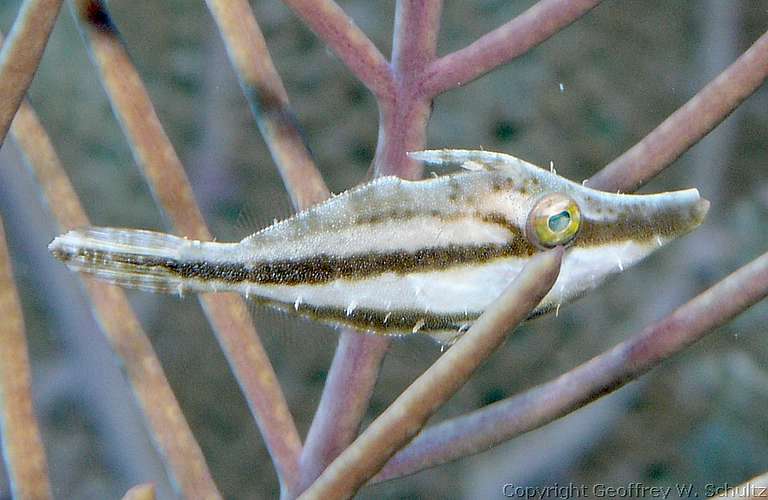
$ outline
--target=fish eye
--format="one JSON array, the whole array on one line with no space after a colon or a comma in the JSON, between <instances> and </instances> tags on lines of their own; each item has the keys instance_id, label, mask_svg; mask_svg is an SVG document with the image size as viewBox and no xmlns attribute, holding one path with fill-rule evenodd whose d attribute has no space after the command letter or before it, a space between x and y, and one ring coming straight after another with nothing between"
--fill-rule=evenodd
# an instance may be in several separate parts
<instances>
[{"instance_id":1,"label":"fish eye","mask_svg":"<svg viewBox=\"0 0 768 500\"><path fill-rule=\"evenodd\" d=\"M533 244L540 248L550 248L560 245L566 245L573 241L581 226L581 216L579 207L573 199L563 193L552 193L542 197L538 200L529 214L526 226L526 236Z\"/></svg>"}]
</instances>

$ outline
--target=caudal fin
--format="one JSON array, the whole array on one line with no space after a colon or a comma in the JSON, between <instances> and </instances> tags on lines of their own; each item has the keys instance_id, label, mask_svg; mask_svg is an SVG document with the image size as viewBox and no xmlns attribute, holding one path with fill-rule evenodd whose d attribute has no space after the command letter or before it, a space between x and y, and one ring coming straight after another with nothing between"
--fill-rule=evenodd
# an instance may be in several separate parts
<instances>
[{"instance_id":1,"label":"caudal fin","mask_svg":"<svg viewBox=\"0 0 768 500\"><path fill-rule=\"evenodd\" d=\"M188 287L187 281L175 270L178 266L181 250L193 242L173 235L143 230L91 227L84 229L71 231L54 239L49 245L49 249L55 257L64 262L71 270L90 274L106 281L128 287L159 292L179 292Z\"/></svg>"}]
</instances>

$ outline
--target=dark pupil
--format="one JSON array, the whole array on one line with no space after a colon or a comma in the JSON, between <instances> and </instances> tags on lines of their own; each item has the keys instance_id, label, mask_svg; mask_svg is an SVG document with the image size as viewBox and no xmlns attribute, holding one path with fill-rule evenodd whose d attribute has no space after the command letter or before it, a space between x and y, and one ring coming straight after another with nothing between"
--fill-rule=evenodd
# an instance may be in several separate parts
<instances>
[{"instance_id":1,"label":"dark pupil","mask_svg":"<svg viewBox=\"0 0 768 500\"><path fill-rule=\"evenodd\" d=\"M571 219L570 214L566 211L562 211L561 213L551 216L548 220L548 225L551 231L556 232L560 232L564 230L569 226Z\"/></svg>"}]
</instances>

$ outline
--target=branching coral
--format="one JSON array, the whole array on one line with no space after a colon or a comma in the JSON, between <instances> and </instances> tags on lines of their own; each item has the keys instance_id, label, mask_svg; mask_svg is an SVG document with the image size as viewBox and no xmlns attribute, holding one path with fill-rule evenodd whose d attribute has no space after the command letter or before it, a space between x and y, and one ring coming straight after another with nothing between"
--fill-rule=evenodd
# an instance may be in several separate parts
<instances>
[{"instance_id":1,"label":"branching coral","mask_svg":"<svg viewBox=\"0 0 768 500\"><path fill-rule=\"evenodd\" d=\"M303 445L277 378L241 297L213 293L199 298L269 449L285 498L324 498L350 496L366 483L393 479L483 450L552 421L628 383L768 295L768 255L761 256L626 341L552 381L469 414L422 429L428 419L499 345L507 328L525 318L556 277L560 256L556 252L537 258L464 339L446 353L358 437L358 433L390 341L343 330L315 418ZM437 57L437 41L443 4L441 0L397 0L390 61L333 0L283 0L375 96L380 118L378 143L370 175L394 175L414 180L422 176L421 165L406 156L407 151L423 149L434 97L465 84L526 53L599 5L601 0L541 0L525 12L462 49ZM178 234L201 240L212 236L195 201L182 164L160 122L148 95L102 0L72 0L71 6L99 75L137 163L160 206ZM246 0L206 0L244 94L297 210L324 200L330 194L311 156L252 9ZM102 329L122 363L156 445L180 494L190 498L220 496L149 341L120 289L86 280L85 285ZM60 226L65 229L89 224L39 120L23 97L33 77L61 2L26 0L0 59L0 140L14 121L10 132L23 153ZM715 127L768 78L768 37L766 33L740 58L650 134L587 181L591 187L632 192L659 173ZM3 443L18 492L36 486L47 496L44 459L14 454L13 418L5 418ZM4 387L27 384L25 366L0 371ZM3 396L31 422L29 395L9 398L4 388ZM148 488L131 491L132 498L152 497ZM16 348L20 348L17 326L13 332ZM20 318L17 308L7 315Z\"/></svg>"}]
</instances>

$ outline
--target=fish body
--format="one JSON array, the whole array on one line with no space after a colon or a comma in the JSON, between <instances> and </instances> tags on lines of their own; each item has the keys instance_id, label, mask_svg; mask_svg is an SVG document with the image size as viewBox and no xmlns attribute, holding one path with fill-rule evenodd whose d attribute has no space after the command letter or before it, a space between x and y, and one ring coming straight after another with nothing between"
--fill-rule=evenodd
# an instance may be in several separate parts
<instances>
[{"instance_id":1,"label":"fish body","mask_svg":"<svg viewBox=\"0 0 768 500\"><path fill-rule=\"evenodd\" d=\"M541 209L543 196L561 196L578 210L555 214L544 231L564 229L563 223L576 228L567 247L557 282L531 315L543 314L590 291L611 275L623 271L664 244L700 225L709 207L695 189L648 195L624 195L596 191L511 156L483 151L443 150L413 153L413 157L436 165L462 165L463 171L415 182L388 176L350 190L262 230L236 243L203 242L151 231L105 228L74 230L53 240L49 249L69 267L124 286L162 292L236 291L258 302L320 321L383 335L427 334L441 343L450 343L463 333L518 274L527 261L544 247L531 229L532 214Z\"/></svg>"}]
</instances>

